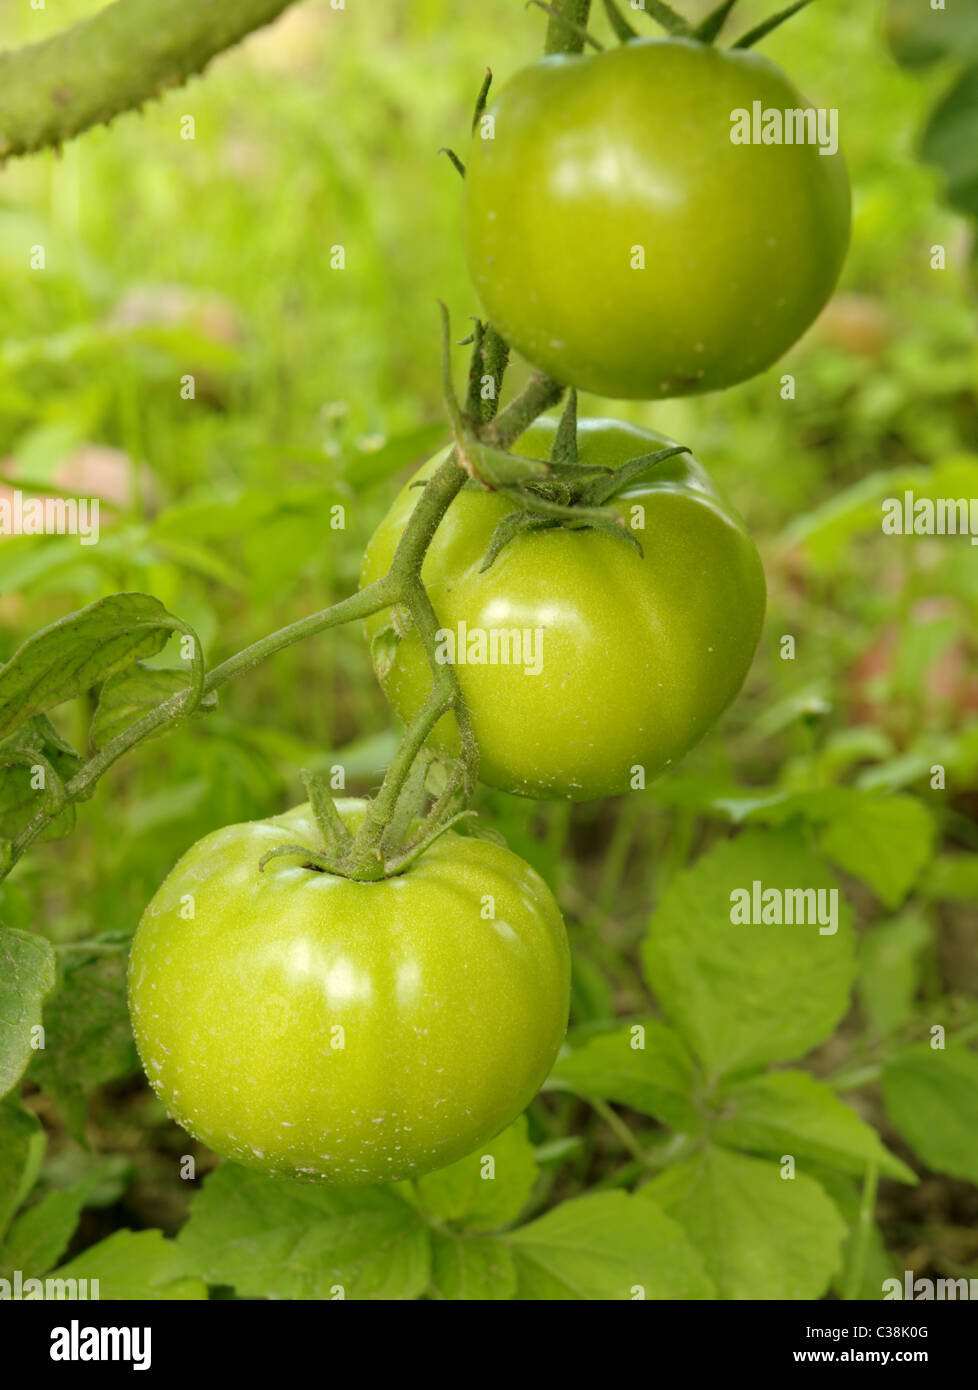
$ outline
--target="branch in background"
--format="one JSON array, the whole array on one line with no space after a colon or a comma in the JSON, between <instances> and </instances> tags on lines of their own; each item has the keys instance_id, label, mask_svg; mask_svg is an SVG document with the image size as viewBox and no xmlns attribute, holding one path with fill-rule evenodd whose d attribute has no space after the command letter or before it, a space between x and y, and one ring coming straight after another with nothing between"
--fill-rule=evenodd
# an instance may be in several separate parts
<instances>
[{"instance_id":1,"label":"branch in background","mask_svg":"<svg viewBox=\"0 0 978 1390\"><path fill-rule=\"evenodd\" d=\"M117 0L98 14L44 41L0 55L0 160L57 145L89 128L137 107L203 71L213 57L279 16L294 0Z\"/></svg>"}]
</instances>

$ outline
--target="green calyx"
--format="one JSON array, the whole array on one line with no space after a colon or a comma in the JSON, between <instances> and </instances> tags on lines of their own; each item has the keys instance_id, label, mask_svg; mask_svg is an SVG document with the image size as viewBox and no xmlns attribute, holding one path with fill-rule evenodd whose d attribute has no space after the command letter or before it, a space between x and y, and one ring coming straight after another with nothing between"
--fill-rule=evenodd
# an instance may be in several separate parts
<instances>
[{"instance_id":1,"label":"green calyx","mask_svg":"<svg viewBox=\"0 0 978 1390\"><path fill-rule=\"evenodd\" d=\"M714 43L739 0L721 0L697 24L688 20L665 0L645 0L639 8L672 38L695 40L708 45ZM551 34L547 46L547 52L581 52L586 45L600 53L602 46L587 29L591 0L574 0L559 7L540 0L529 2L551 15ZM759 23L739 38L732 46L739 49L750 48L809 4L812 0L796 0L791 4ZM641 35L626 17L620 0L603 0L604 11L618 43L629 43L640 39Z\"/></svg>"},{"instance_id":2,"label":"green calyx","mask_svg":"<svg viewBox=\"0 0 978 1390\"><path fill-rule=\"evenodd\" d=\"M577 392L571 387L548 461L542 462L511 452L509 447L542 412L559 400L565 388L538 371L518 401L497 415L498 390L508 359L508 346L491 326L476 320L473 332L465 341L473 347L465 408L459 403L452 380L450 323L447 309L442 303L442 392L454 433L454 458L469 476L464 487L498 491L516 504L516 509L499 522L480 568L485 572L514 538L526 531L560 528L601 530L643 552L639 541L607 504L658 463L690 450L679 444L639 456L616 468L580 464L577 453ZM479 388L488 381L492 384L487 403Z\"/></svg>"},{"instance_id":3,"label":"green calyx","mask_svg":"<svg viewBox=\"0 0 978 1390\"><path fill-rule=\"evenodd\" d=\"M524 532L558 528L573 530L600 530L633 546L642 555L642 548L636 536L607 504L660 462L687 451L686 446L675 445L635 457L617 468L580 464L577 456L577 394L571 389L547 464L476 447L475 452L481 465L480 482L469 482L466 486L488 486L510 498L518 507L499 522L480 568L487 571L508 543ZM518 477L520 464L526 470Z\"/></svg>"}]
</instances>

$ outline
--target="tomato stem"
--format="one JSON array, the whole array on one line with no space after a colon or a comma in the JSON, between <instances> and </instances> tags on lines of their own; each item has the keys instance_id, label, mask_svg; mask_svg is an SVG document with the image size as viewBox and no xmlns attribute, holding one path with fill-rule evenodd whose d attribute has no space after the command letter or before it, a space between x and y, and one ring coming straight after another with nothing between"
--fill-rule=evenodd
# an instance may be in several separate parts
<instances>
[{"instance_id":1,"label":"tomato stem","mask_svg":"<svg viewBox=\"0 0 978 1390\"><path fill-rule=\"evenodd\" d=\"M553 4L542 6L550 15L545 44L545 54L575 54L583 51L587 24L590 12L591 0L554 0Z\"/></svg>"},{"instance_id":2,"label":"tomato stem","mask_svg":"<svg viewBox=\"0 0 978 1390\"><path fill-rule=\"evenodd\" d=\"M874 1159L868 1162L865 1171L859 1209L849 1253L842 1295L844 1301L858 1300L865 1272L868 1253L873 1232L879 1172L878 1162Z\"/></svg>"},{"instance_id":3,"label":"tomato stem","mask_svg":"<svg viewBox=\"0 0 978 1390\"><path fill-rule=\"evenodd\" d=\"M523 392L511 402L496 417L485 431L483 438L486 443L503 450L513 444L542 413L559 402L565 388L543 373L535 370Z\"/></svg>"}]
</instances>

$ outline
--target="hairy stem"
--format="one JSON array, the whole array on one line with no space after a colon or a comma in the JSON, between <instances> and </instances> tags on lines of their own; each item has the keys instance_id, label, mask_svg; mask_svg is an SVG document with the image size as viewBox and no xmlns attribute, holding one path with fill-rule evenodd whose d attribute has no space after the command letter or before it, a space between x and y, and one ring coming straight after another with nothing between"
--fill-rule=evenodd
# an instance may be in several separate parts
<instances>
[{"instance_id":1,"label":"hairy stem","mask_svg":"<svg viewBox=\"0 0 978 1390\"><path fill-rule=\"evenodd\" d=\"M464 777L462 789L466 801L472 795L477 781L479 757L478 747L472 728L468 709L460 689L454 667L450 664L439 664L434 658L438 620L425 586L418 579L411 609L413 618L426 651L435 684L439 683L452 694L451 706L454 711L459 733L460 747Z\"/></svg>"},{"instance_id":2,"label":"hairy stem","mask_svg":"<svg viewBox=\"0 0 978 1390\"><path fill-rule=\"evenodd\" d=\"M369 804L356 838L354 852L355 876L369 879L382 877L384 868L381 844L384 832L394 813L402 789L427 738L440 718L453 703L453 694L437 682L432 688L423 706L408 728L386 773L380 792Z\"/></svg>"},{"instance_id":3,"label":"hairy stem","mask_svg":"<svg viewBox=\"0 0 978 1390\"><path fill-rule=\"evenodd\" d=\"M335 626L365 618L390 605L395 599L395 591L388 575L345 599L325 609L301 619L259 640L211 670L204 679L204 694L208 693L295 643Z\"/></svg>"},{"instance_id":4,"label":"hairy stem","mask_svg":"<svg viewBox=\"0 0 978 1390\"><path fill-rule=\"evenodd\" d=\"M584 40L579 30L586 28L589 19L591 0L554 0L553 7L568 23L564 23L554 14L549 21L545 43L546 54L577 53L583 52Z\"/></svg>"},{"instance_id":5,"label":"hairy stem","mask_svg":"<svg viewBox=\"0 0 978 1390\"><path fill-rule=\"evenodd\" d=\"M499 449L508 449L539 415L560 401L564 388L542 372L534 371L524 391L500 412L484 432L485 442Z\"/></svg>"},{"instance_id":6,"label":"hairy stem","mask_svg":"<svg viewBox=\"0 0 978 1390\"><path fill-rule=\"evenodd\" d=\"M44 41L0 54L0 160L60 144L96 124L104 124L120 113L136 108L203 71L213 57L280 15L294 0L135 0L116 0L95 15Z\"/></svg>"}]
</instances>

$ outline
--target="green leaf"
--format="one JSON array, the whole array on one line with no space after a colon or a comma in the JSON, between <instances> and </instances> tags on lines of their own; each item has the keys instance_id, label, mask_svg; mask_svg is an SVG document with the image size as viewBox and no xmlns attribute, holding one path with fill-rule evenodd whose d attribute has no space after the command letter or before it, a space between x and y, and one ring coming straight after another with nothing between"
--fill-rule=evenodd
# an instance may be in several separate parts
<instances>
[{"instance_id":1,"label":"green leaf","mask_svg":"<svg viewBox=\"0 0 978 1390\"><path fill-rule=\"evenodd\" d=\"M40 544L32 537L7 537L0 549L0 595L25 595L46 585L63 591L90 584L95 563L89 547L81 547L75 537L49 536ZM112 550L108 537L102 537L97 548L99 561L106 562L105 550Z\"/></svg>"},{"instance_id":2,"label":"green leaf","mask_svg":"<svg viewBox=\"0 0 978 1390\"><path fill-rule=\"evenodd\" d=\"M715 1294L701 1261L678 1225L652 1203L620 1192L588 1195L564 1203L506 1237L518 1264L520 1300L708 1300Z\"/></svg>"},{"instance_id":3,"label":"green leaf","mask_svg":"<svg viewBox=\"0 0 978 1390\"><path fill-rule=\"evenodd\" d=\"M579 1135L570 1135L550 1140L536 1146L534 1151L537 1164L541 1167L550 1167L559 1168L572 1159L586 1152L588 1148L583 1137Z\"/></svg>"},{"instance_id":4,"label":"green leaf","mask_svg":"<svg viewBox=\"0 0 978 1390\"><path fill-rule=\"evenodd\" d=\"M650 1116L682 1132L697 1132L702 1126L702 1120L691 1098L697 1081L693 1060L678 1034L660 1020L648 1019L619 1030L590 1039L573 1053L559 1058L548 1081L548 1090L562 1085L582 1096L613 1101Z\"/></svg>"},{"instance_id":5,"label":"green leaf","mask_svg":"<svg viewBox=\"0 0 978 1390\"><path fill-rule=\"evenodd\" d=\"M73 1278L99 1281L99 1298L103 1301L189 1301L207 1299L207 1289L202 1280L186 1273L183 1254L176 1242L165 1238L160 1230L139 1231L120 1230L98 1244L87 1249L50 1277L61 1279Z\"/></svg>"},{"instance_id":6,"label":"green leaf","mask_svg":"<svg viewBox=\"0 0 978 1390\"><path fill-rule=\"evenodd\" d=\"M517 1288L517 1268L513 1253L502 1239L460 1236L435 1232L432 1241L432 1284L443 1299L453 1301L497 1301L513 1299Z\"/></svg>"},{"instance_id":7,"label":"green leaf","mask_svg":"<svg viewBox=\"0 0 978 1390\"><path fill-rule=\"evenodd\" d=\"M45 1047L35 1055L29 1076L54 1100L70 1133L83 1145L86 1141L85 1130L87 1098L91 1090L105 1082L137 1072L139 1065L130 1027L126 993L125 960L117 956L84 961L65 971L59 985L45 1011Z\"/></svg>"},{"instance_id":8,"label":"green leaf","mask_svg":"<svg viewBox=\"0 0 978 1390\"><path fill-rule=\"evenodd\" d=\"M841 1246L847 1231L838 1211L818 1183L802 1174L782 1179L778 1164L715 1148L671 1169L642 1189L637 1200L652 1199L679 1222L696 1248L722 1300L800 1300L821 1298L840 1263Z\"/></svg>"},{"instance_id":9,"label":"green leaf","mask_svg":"<svg viewBox=\"0 0 978 1390\"><path fill-rule=\"evenodd\" d=\"M416 1187L425 1213L444 1221L450 1221L475 1230L493 1230L508 1224L516 1219L530 1196L538 1172L533 1149L527 1137L526 1118L521 1117L494 1139L461 1160L417 1180Z\"/></svg>"},{"instance_id":10,"label":"green leaf","mask_svg":"<svg viewBox=\"0 0 978 1390\"><path fill-rule=\"evenodd\" d=\"M971 218L978 218L978 63L965 69L931 114L920 141L920 154L923 159L939 168L944 177L946 200L955 208Z\"/></svg>"},{"instance_id":11,"label":"green leaf","mask_svg":"<svg viewBox=\"0 0 978 1390\"><path fill-rule=\"evenodd\" d=\"M34 1055L31 1031L41 1023L43 1001L55 986L54 954L49 941L32 934L0 927L0 1096L6 1095L19 1080Z\"/></svg>"},{"instance_id":12,"label":"green leaf","mask_svg":"<svg viewBox=\"0 0 978 1390\"><path fill-rule=\"evenodd\" d=\"M978 461L968 457L958 456L932 467L907 467L868 474L812 510L799 514L784 531L783 539L786 544L802 548L808 560L820 571L826 572L838 565L845 549L859 536L880 536L884 502L891 498L901 499L908 490L918 498L971 497L978 489Z\"/></svg>"},{"instance_id":13,"label":"green leaf","mask_svg":"<svg viewBox=\"0 0 978 1390\"><path fill-rule=\"evenodd\" d=\"M101 688L89 735L93 749L99 750L145 715L175 695L187 690L191 679L189 670L149 667L141 663L136 663L105 681ZM217 708L217 693L211 692L203 697L196 710L209 711ZM172 721L159 733L169 733L183 721Z\"/></svg>"},{"instance_id":14,"label":"green leaf","mask_svg":"<svg viewBox=\"0 0 978 1390\"><path fill-rule=\"evenodd\" d=\"M123 1152L101 1157L72 1144L51 1155L44 1164L43 1179L45 1191L66 1191L88 1184L89 1190L85 1202L86 1208L103 1209L114 1206L121 1200L137 1174L137 1165Z\"/></svg>"},{"instance_id":15,"label":"green leaf","mask_svg":"<svg viewBox=\"0 0 978 1390\"><path fill-rule=\"evenodd\" d=\"M919 891L923 897L933 901L950 901L978 903L978 854L955 853L939 855L929 866L919 885Z\"/></svg>"},{"instance_id":16,"label":"green leaf","mask_svg":"<svg viewBox=\"0 0 978 1390\"><path fill-rule=\"evenodd\" d=\"M861 804L862 798L849 787L825 787L801 792L784 792L764 793L754 796L740 796L730 799L721 797L717 801L718 808L726 811L734 823L747 822L779 827L788 825L792 820L802 821L809 825L820 825L849 812L855 803Z\"/></svg>"},{"instance_id":17,"label":"green leaf","mask_svg":"<svg viewBox=\"0 0 978 1390\"><path fill-rule=\"evenodd\" d=\"M929 810L917 799L908 795L883 795L846 786L831 786L798 792L780 792L715 797L713 805L735 822L781 826L795 819L822 828L820 851L848 872L866 882L888 907L902 902L932 855L935 835L934 820Z\"/></svg>"},{"instance_id":18,"label":"green leaf","mask_svg":"<svg viewBox=\"0 0 978 1390\"><path fill-rule=\"evenodd\" d=\"M371 641L370 648L372 661L377 678L382 682L388 677L394 665L401 640L401 635L393 625L387 625L377 631Z\"/></svg>"},{"instance_id":19,"label":"green leaf","mask_svg":"<svg viewBox=\"0 0 978 1390\"><path fill-rule=\"evenodd\" d=\"M895 745L889 735L875 726L862 724L851 728L841 728L827 734L818 751L817 763L818 775L833 780L841 779L850 770L856 770L859 787L865 786L861 779L868 775L871 779L880 775L880 764L895 762ZM928 767L926 759L920 759L919 773ZM860 771L859 764L875 764Z\"/></svg>"},{"instance_id":20,"label":"green leaf","mask_svg":"<svg viewBox=\"0 0 978 1390\"><path fill-rule=\"evenodd\" d=\"M751 1080L726 1093L723 1111L712 1132L717 1143L779 1159L784 1155L815 1160L861 1176L869 1162L876 1162L882 1175L913 1185L918 1180L912 1170L884 1147L874 1129L858 1117L831 1089L803 1071L779 1071Z\"/></svg>"},{"instance_id":21,"label":"green leaf","mask_svg":"<svg viewBox=\"0 0 978 1390\"><path fill-rule=\"evenodd\" d=\"M44 806L47 800L57 794L57 781L64 785L82 768L83 760L60 735L46 715L38 715L24 723L0 744L0 835L14 839ZM40 838L50 840L69 834L74 827L75 809L69 804L44 830ZM37 767L43 768L45 787L35 786Z\"/></svg>"},{"instance_id":22,"label":"green leaf","mask_svg":"<svg viewBox=\"0 0 978 1390\"><path fill-rule=\"evenodd\" d=\"M952 1044L944 1049L932 1049L927 1042L907 1048L886 1064L883 1074L883 1096L888 1117L903 1138L930 1169L978 1185L978 1147L975 1137L978 1132L978 1055L960 1044Z\"/></svg>"},{"instance_id":23,"label":"green leaf","mask_svg":"<svg viewBox=\"0 0 978 1390\"><path fill-rule=\"evenodd\" d=\"M821 851L840 867L867 884L887 907L896 908L905 899L933 852L935 833L933 816L921 802L911 796L895 795L881 800L861 799L846 813L828 825L821 838Z\"/></svg>"},{"instance_id":24,"label":"green leaf","mask_svg":"<svg viewBox=\"0 0 978 1390\"><path fill-rule=\"evenodd\" d=\"M146 595L132 593L112 595L64 618L30 637L0 671L0 737L31 717L80 694L139 659L156 655L165 645L172 631L172 620L159 600Z\"/></svg>"},{"instance_id":25,"label":"green leaf","mask_svg":"<svg viewBox=\"0 0 978 1390\"><path fill-rule=\"evenodd\" d=\"M925 0L890 0L886 18L887 37L897 62L907 68L923 68L945 57L951 57L959 61L978 57L978 11L966 1L950 0L944 8L935 8Z\"/></svg>"},{"instance_id":26,"label":"green leaf","mask_svg":"<svg viewBox=\"0 0 978 1390\"><path fill-rule=\"evenodd\" d=\"M933 935L930 924L917 914L908 913L903 916L873 924L860 937L858 995L863 1012L874 1034L881 1039L890 1036L914 1016L914 1000L920 984L921 958L931 943Z\"/></svg>"},{"instance_id":27,"label":"green leaf","mask_svg":"<svg viewBox=\"0 0 978 1390\"><path fill-rule=\"evenodd\" d=\"M10 1220L33 1187L38 1175L46 1146L45 1134L35 1116L17 1103L9 1101L0 1104L0 1241Z\"/></svg>"},{"instance_id":28,"label":"green leaf","mask_svg":"<svg viewBox=\"0 0 978 1390\"><path fill-rule=\"evenodd\" d=\"M320 1187L272 1179L226 1163L208 1178L192 1205L190 1218L177 1240L192 1270L208 1283L233 1286L240 1297L318 1300L337 1298L396 1300L417 1298L428 1285L430 1269L429 1230L416 1211L389 1188Z\"/></svg>"},{"instance_id":29,"label":"green leaf","mask_svg":"<svg viewBox=\"0 0 978 1390\"><path fill-rule=\"evenodd\" d=\"M100 1167L93 1167L84 1179L70 1188L50 1192L20 1215L10 1228L0 1254L0 1261L7 1270L21 1269L26 1276L35 1277L46 1274L63 1255L76 1228L81 1211L111 1166L108 1162Z\"/></svg>"},{"instance_id":30,"label":"green leaf","mask_svg":"<svg viewBox=\"0 0 978 1390\"><path fill-rule=\"evenodd\" d=\"M732 892L751 889L755 880L765 889L838 891L838 885L821 859L810 851L800 830L789 827L775 831L748 830L735 840L722 842L670 882L655 914L642 952L646 978L680 1035L714 1078L742 1073L773 1061L796 1059L828 1036L846 1011L855 971L850 909L840 892L836 900L838 916L835 934L822 934L819 925L742 925L731 922Z\"/></svg>"}]
</instances>

